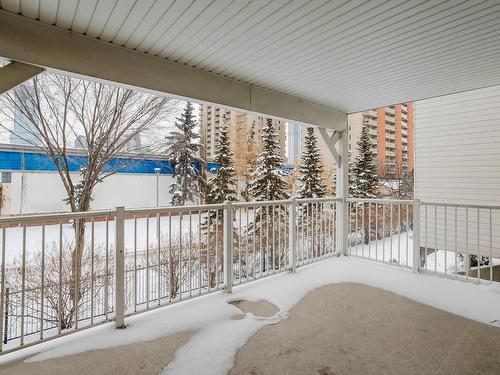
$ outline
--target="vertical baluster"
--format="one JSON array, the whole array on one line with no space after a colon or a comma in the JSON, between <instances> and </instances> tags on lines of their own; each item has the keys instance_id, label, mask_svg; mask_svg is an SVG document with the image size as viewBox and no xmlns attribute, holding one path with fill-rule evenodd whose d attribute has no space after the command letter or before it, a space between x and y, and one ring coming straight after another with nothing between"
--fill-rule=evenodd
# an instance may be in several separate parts
<instances>
[{"instance_id":1,"label":"vertical baluster","mask_svg":"<svg viewBox=\"0 0 500 375\"><path fill-rule=\"evenodd\" d=\"M434 272L438 273L437 266L438 248L437 237L438 239L437 228L437 205L435 205L434 208L434 265L435 267Z\"/></svg>"},{"instance_id":2,"label":"vertical baluster","mask_svg":"<svg viewBox=\"0 0 500 375\"><path fill-rule=\"evenodd\" d=\"M352 204L355 204L355 246L356 256L359 256L358 244L359 240L358 237L359 233L358 222L358 203L357 201Z\"/></svg>"},{"instance_id":3,"label":"vertical baluster","mask_svg":"<svg viewBox=\"0 0 500 375\"><path fill-rule=\"evenodd\" d=\"M105 229L105 253L106 251L105 258L105 279L104 300L105 320L108 320L109 306L109 218L110 217L106 216Z\"/></svg>"},{"instance_id":4,"label":"vertical baluster","mask_svg":"<svg viewBox=\"0 0 500 375\"><path fill-rule=\"evenodd\" d=\"M336 208L337 202L333 201L331 205L332 210L331 213L331 220L332 240L332 253L335 254L337 253L336 244L336 231L335 226Z\"/></svg>"},{"instance_id":5,"label":"vertical baluster","mask_svg":"<svg viewBox=\"0 0 500 375\"><path fill-rule=\"evenodd\" d=\"M137 299L138 289L138 285L137 278L138 274L137 265L137 217L138 216L134 215L134 242L133 246L134 246L133 250L134 254L134 274L133 272L134 278L133 286L134 288L134 312L138 311L137 310L138 298Z\"/></svg>"},{"instance_id":6,"label":"vertical baluster","mask_svg":"<svg viewBox=\"0 0 500 375\"><path fill-rule=\"evenodd\" d=\"M492 246L492 227L493 229L492 222L492 210L490 207L489 212L489 253L490 257L489 261L490 277L490 285L493 281L493 269Z\"/></svg>"},{"instance_id":7,"label":"vertical baluster","mask_svg":"<svg viewBox=\"0 0 500 375\"><path fill-rule=\"evenodd\" d=\"M481 261L480 252L480 210L478 207L477 212L477 275L478 283L480 283L480 274L481 270L480 259Z\"/></svg>"},{"instance_id":8,"label":"vertical baluster","mask_svg":"<svg viewBox=\"0 0 500 375\"><path fill-rule=\"evenodd\" d=\"M393 263L393 235L392 237L393 231L393 204L391 203L389 204L390 212L390 226L389 230L390 246L390 258L389 263Z\"/></svg>"},{"instance_id":9,"label":"vertical baluster","mask_svg":"<svg viewBox=\"0 0 500 375\"><path fill-rule=\"evenodd\" d=\"M243 208L240 207L238 210L239 210L239 214L238 233L238 254L239 258L238 275L239 281L241 285L242 279L242 212Z\"/></svg>"},{"instance_id":10,"label":"vertical baluster","mask_svg":"<svg viewBox=\"0 0 500 375\"><path fill-rule=\"evenodd\" d=\"M371 259L372 259L371 252L371 204L372 203L368 202L368 258Z\"/></svg>"},{"instance_id":11,"label":"vertical baluster","mask_svg":"<svg viewBox=\"0 0 500 375\"><path fill-rule=\"evenodd\" d=\"M80 271L79 267L78 260L74 262L74 273L75 277L74 282L75 283L74 288L74 301L75 329L78 329L78 320L79 298L79 276L80 278L79 271ZM75 243L79 243L79 241L84 241L84 239L80 237L80 231L81 219L76 219ZM83 259L83 254L84 250L82 246L82 254L76 254L77 260L80 255Z\"/></svg>"},{"instance_id":12,"label":"vertical baluster","mask_svg":"<svg viewBox=\"0 0 500 375\"><path fill-rule=\"evenodd\" d=\"M262 229L263 221L263 217L262 212L264 208L264 206L261 206L259 210L260 218L259 229L260 227L259 245L260 249L260 260L259 264L260 268L260 275L262 278L263 266L263 227Z\"/></svg>"},{"instance_id":13,"label":"vertical baluster","mask_svg":"<svg viewBox=\"0 0 500 375\"><path fill-rule=\"evenodd\" d=\"M253 257L252 272L254 280L256 277L256 269L255 271L256 263L256 221L257 217L256 212L256 207L253 207Z\"/></svg>"},{"instance_id":14,"label":"vertical baluster","mask_svg":"<svg viewBox=\"0 0 500 375\"><path fill-rule=\"evenodd\" d=\"M465 224L466 224L465 235L466 238L465 243L465 251L466 257L465 255L466 274L466 279L467 281L469 277L470 259L469 255L468 238L468 220L469 222L468 215L468 207L465 208L466 217Z\"/></svg>"},{"instance_id":15,"label":"vertical baluster","mask_svg":"<svg viewBox=\"0 0 500 375\"><path fill-rule=\"evenodd\" d=\"M157 278L157 304L160 305L161 301L161 218L160 213L157 213L156 219L157 245L157 261L158 265Z\"/></svg>"},{"instance_id":16,"label":"vertical baluster","mask_svg":"<svg viewBox=\"0 0 500 375\"><path fill-rule=\"evenodd\" d=\"M94 243L95 235L94 231L95 229L94 218L92 218L91 223L91 277L91 312L90 317L91 321L91 325L93 325L94 321L94 289L95 287L94 282L95 272L94 267L95 269L94 259L95 247Z\"/></svg>"},{"instance_id":17,"label":"vertical baluster","mask_svg":"<svg viewBox=\"0 0 500 375\"><path fill-rule=\"evenodd\" d=\"M271 206L266 206L266 216L265 214L266 222L266 230L265 228L266 235L266 241L265 258L264 256L265 262L265 269L267 276L269 273L269 248L270 250L269 242L270 232L269 234L270 228L269 221L270 217L270 213L269 211Z\"/></svg>"},{"instance_id":18,"label":"vertical baluster","mask_svg":"<svg viewBox=\"0 0 500 375\"><path fill-rule=\"evenodd\" d=\"M273 274L275 271L275 250L276 252L275 245L275 210L276 206L272 205L269 207L271 208L272 216L271 228L272 240L271 252L272 272Z\"/></svg>"},{"instance_id":19,"label":"vertical baluster","mask_svg":"<svg viewBox=\"0 0 500 375\"><path fill-rule=\"evenodd\" d=\"M58 287L59 291L58 306L58 332L60 335L62 328L62 310L63 306L62 289L62 267L63 247L62 222L59 222L59 278L59 283Z\"/></svg>"},{"instance_id":20,"label":"vertical baluster","mask_svg":"<svg viewBox=\"0 0 500 375\"><path fill-rule=\"evenodd\" d=\"M386 229L385 216L386 206L383 202L382 205L382 261L385 262L385 257L386 239Z\"/></svg>"},{"instance_id":21,"label":"vertical baluster","mask_svg":"<svg viewBox=\"0 0 500 375\"><path fill-rule=\"evenodd\" d=\"M362 228L361 227L362 238L361 252L362 251L361 257L365 257L365 240L367 233L366 234L365 217L365 211L366 203L363 202L362 205L362 213L361 222Z\"/></svg>"},{"instance_id":22,"label":"vertical baluster","mask_svg":"<svg viewBox=\"0 0 500 375\"><path fill-rule=\"evenodd\" d=\"M178 289L179 300L183 299L182 298L182 281L181 276L182 272L181 271L183 267L183 247L182 228L182 224L183 216L182 212L179 212L179 241L178 258L178 262L179 262L177 267L178 271Z\"/></svg>"},{"instance_id":23,"label":"vertical baluster","mask_svg":"<svg viewBox=\"0 0 500 375\"><path fill-rule=\"evenodd\" d=\"M410 228L409 223L409 212L410 206L408 203L406 206L406 266L409 266L409 232Z\"/></svg>"},{"instance_id":24,"label":"vertical baluster","mask_svg":"<svg viewBox=\"0 0 500 375\"><path fill-rule=\"evenodd\" d=\"M41 249L41 289L40 300L41 298L40 307L40 340L42 340L44 335L44 306L45 300L44 302L45 280L45 225L42 225L41 242L42 240ZM0 313L0 321L3 315ZM0 332L2 332L1 330L0 328Z\"/></svg>"},{"instance_id":25,"label":"vertical baluster","mask_svg":"<svg viewBox=\"0 0 500 375\"><path fill-rule=\"evenodd\" d=\"M168 271L169 269L168 278L169 288L168 292L169 298L169 302L171 302L172 298L172 293L174 290L173 282L174 282L173 268L172 261L173 263L172 252L172 221L171 212L169 212L168 215L168 227L169 225L168 238L169 253L168 256Z\"/></svg>"},{"instance_id":26,"label":"vertical baluster","mask_svg":"<svg viewBox=\"0 0 500 375\"><path fill-rule=\"evenodd\" d=\"M457 206L455 206L454 213L454 218L455 220L454 224L455 228L454 233L454 239L455 251L454 255L455 259L455 277L458 277L458 261L457 257L458 247L457 236L458 238L457 231L457 226L458 222L457 217L458 209L457 211Z\"/></svg>"},{"instance_id":27,"label":"vertical baluster","mask_svg":"<svg viewBox=\"0 0 500 375\"><path fill-rule=\"evenodd\" d=\"M348 218L349 216L348 225L349 230L348 233L348 252L351 256L352 254L352 208L352 204L351 202L347 202L346 207L347 205L348 213ZM338 219L336 216L336 220ZM342 249L339 250L342 251Z\"/></svg>"},{"instance_id":28,"label":"vertical baluster","mask_svg":"<svg viewBox=\"0 0 500 375\"><path fill-rule=\"evenodd\" d=\"M3 335L4 331L8 327L4 327L4 314L8 315L8 311L4 312L4 308L6 304L5 301L6 296L5 295L5 269L6 269L5 265L6 243L6 229L4 226L2 229L2 236L1 259L1 268L0 291L0 334ZM3 342L4 340L0 338L0 353L3 349Z\"/></svg>"},{"instance_id":29,"label":"vertical baluster","mask_svg":"<svg viewBox=\"0 0 500 375\"><path fill-rule=\"evenodd\" d=\"M249 241L249 231L248 233L249 225L249 209L247 206L245 209L246 222L245 227L246 225L246 236L245 241L246 239L245 254L245 274L247 281L249 277L248 269L249 259L248 255Z\"/></svg>"},{"instance_id":30,"label":"vertical baluster","mask_svg":"<svg viewBox=\"0 0 500 375\"><path fill-rule=\"evenodd\" d=\"M201 220L201 212L199 209L198 214L198 259L198 294L201 294L202 280L202 241Z\"/></svg>"},{"instance_id":31,"label":"vertical baluster","mask_svg":"<svg viewBox=\"0 0 500 375\"><path fill-rule=\"evenodd\" d=\"M378 202L376 202L375 205L375 259L378 260L378 224L379 218L378 213L379 211L378 206Z\"/></svg>"},{"instance_id":32,"label":"vertical baluster","mask_svg":"<svg viewBox=\"0 0 500 375\"><path fill-rule=\"evenodd\" d=\"M444 223L445 227L444 234L444 257L445 261L444 272L445 276L447 273L447 247L447 206L444 206Z\"/></svg>"},{"instance_id":33,"label":"vertical baluster","mask_svg":"<svg viewBox=\"0 0 500 375\"><path fill-rule=\"evenodd\" d=\"M281 268L281 228L286 228L282 222L281 221L281 210L285 207L281 205L278 205L278 270L282 269Z\"/></svg>"},{"instance_id":34,"label":"vertical baluster","mask_svg":"<svg viewBox=\"0 0 500 375\"><path fill-rule=\"evenodd\" d=\"M427 270L428 264L427 260L428 252L428 206L426 203L424 213L425 211L425 252L424 250L425 258L425 267L424 265L425 270Z\"/></svg>"},{"instance_id":35,"label":"vertical baluster","mask_svg":"<svg viewBox=\"0 0 500 375\"><path fill-rule=\"evenodd\" d=\"M188 212L189 218L189 246L188 265L189 285L189 296L192 296L192 215L191 211Z\"/></svg>"},{"instance_id":36,"label":"vertical baluster","mask_svg":"<svg viewBox=\"0 0 500 375\"><path fill-rule=\"evenodd\" d=\"M188 259L188 271L189 281L188 286L189 284L189 295L191 298L192 294L192 290L193 288L192 281L193 278L192 273L193 272L192 257L193 244L192 237L192 215L191 211L188 212L189 218L189 239L188 248L189 246L188 252L189 250Z\"/></svg>"},{"instance_id":37,"label":"vertical baluster","mask_svg":"<svg viewBox=\"0 0 500 375\"><path fill-rule=\"evenodd\" d=\"M299 260L301 263L304 258L305 246L306 243L304 229L304 206L299 204L300 212L300 226L301 246L301 250L300 252L301 256Z\"/></svg>"},{"instance_id":38,"label":"vertical baluster","mask_svg":"<svg viewBox=\"0 0 500 375\"><path fill-rule=\"evenodd\" d=\"M23 224L22 231L22 267L21 272L22 270L21 293L21 323L20 344L21 346L24 345L25 321L25 299L26 265L26 228Z\"/></svg>"},{"instance_id":39,"label":"vertical baluster","mask_svg":"<svg viewBox=\"0 0 500 375\"><path fill-rule=\"evenodd\" d=\"M146 263L146 309L149 309L150 293L150 289L149 268L149 216L147 213L145 218L146 220Z\"/></svg>"},{"instance_id":40,"label":"vertical baluster","mask_svg":"<svg viewBox=\"0 0 500 375\"><path fill-rule=\"evenodd\" d=\"M398 241L398 265L401 265L401 242L401 235L400 237L401 229L401 211L402 205L398 203L397 207L398 211L398 237L397 235Z\"/></svg>"}]
</instances>

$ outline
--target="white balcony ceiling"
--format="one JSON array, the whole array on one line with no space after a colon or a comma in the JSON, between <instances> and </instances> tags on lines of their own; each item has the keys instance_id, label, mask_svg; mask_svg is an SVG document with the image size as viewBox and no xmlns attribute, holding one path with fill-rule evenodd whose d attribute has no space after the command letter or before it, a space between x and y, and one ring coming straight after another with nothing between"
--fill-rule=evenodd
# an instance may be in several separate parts
<instances>
[{"instance_id":1,"label":"white balcony ceiling","mask_svg":"<svg viewBox=\"0 0 500 375\"><path fill-rule=\"evenodd\" d=\"M4 10L94 38L224 76L345 112L353 112L384 105L436 96L500 84L500 4L499 0L483 1L402 1L252 0L41 0L0 0L0 7Z\"/></svg>"}]
</instances>

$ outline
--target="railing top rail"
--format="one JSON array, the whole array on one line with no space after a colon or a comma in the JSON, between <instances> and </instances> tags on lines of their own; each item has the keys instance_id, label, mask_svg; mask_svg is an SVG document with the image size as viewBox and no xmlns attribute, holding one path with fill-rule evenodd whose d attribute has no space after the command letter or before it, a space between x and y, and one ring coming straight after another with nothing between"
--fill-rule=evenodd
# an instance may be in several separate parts
<instances>
[{"instance_id":1,"label":"railing top rail","mask_svg":"<svg viewBox=\"0 0 500 375\"><path fill-rule=\"evenodd\" d=\"M458 203L460 204L452 203L436 202L424 201L420 201L421 205L433 206L450 207L464 208L481 209L485 209L500 210L500 205L490 205L476 204L472 204Z\"/></svg>"},{"instance_id":2,"label":"railing top rail","mask_svg":"<svg viewBox=\"0 0 500 375\"><path fill-rule=\"evenodd\" d=\"M326 202L333 202L342 201L342 198L332 197L324 197L322 198L301 198L296 199L296 202L299 203L307 203Z\"/></svg>"},{"instance_id":3,"label":"railing top rail","mask_svg":"<svg viewBox=\"0 0 500 375\"><path fill-rule=\"evenodd\" d=\"M177 206L152 207L142 208L134 208L126 209L125 212L126 215L157 214L180 213L206 211L210 210L223 209L225 204L208 204L206 205Z\"/></svg>"},{"instance_id":4,"label":"railing top rail","mask_svg":"<svg viewBox=\"0 0 500 375\"><path fill-rule=\"evenodd\" d=\"M341 198L331 197L325 197L321 198L299 198L283 200L263 201L238 202L232 203L233 207L239 208L246 207L274 206L276 205L291 204L295 200L296 203L307 203L326 202L330 202L341 201Z\"/></svg>"},{"instance_id":5,"label":"railing top rail","mask_svg":"<svg viewBox=\"0 0 500 375\"><path fill-rule=\"evenodd\" d=\"M356 202L376 203L389 204L413 204L414 200L408 199L403 200L401 199L382 199L362 198L349 198L348 197L347 202L357 203Z\"/></svg>"},{"instance_id":6,"label":"railing top rail","mask_svg":"<svg viewBox=\"0 0 500 375\"><path fill-rule=\"evenodd\" d=\"M236 202L232 203L232 206L236 208L251 207L256 207L267 206L276 205L289 204L293 201L291 200L276 200L272 201L260 201L240 202Z\"/></svg>"},{"instance_id":7,"label":"railing top rail","mask_svg":"<svg viewBox=\"0 0 500 375\"><path fill-rule=\"evenodd\" d=\"M95 211L76 212L54 213L35 214L25 215L19 215L4 217L0 217L0 227L15 225L29 224L31 223L58 222L66 222L70 220L81 219L87 219L105 216L114 216L115 212L114 210L97 210Z\"/></svg>"}]
</instances>

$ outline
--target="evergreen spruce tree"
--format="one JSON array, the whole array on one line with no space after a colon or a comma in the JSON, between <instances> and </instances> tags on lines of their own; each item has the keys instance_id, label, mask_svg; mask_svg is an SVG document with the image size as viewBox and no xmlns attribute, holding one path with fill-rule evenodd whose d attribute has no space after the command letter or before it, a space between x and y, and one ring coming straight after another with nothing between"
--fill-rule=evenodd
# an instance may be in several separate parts
<instances>
[{"instance_id":1,"label":"evergreen spruce tree","mask_svg":"<svg viewBox=\"0 0 500 375\"><path fill-rule=\"evenodd\" d=\"M218 166L215 171L215 176L210 181L210 190L207 196L207 203L212 204L223 203L227 201L236 201L236 173L232 163L232 154L230 150L230 144L228 136L228 126L226 117L224 116L219 138L216 144L216 155L214 161Z\"/></svg>"},{"instance_id":2,"label":"evergreen spruce tree","mask_svg":"<svg viewBox=\"0 0 500 375\"><path fill-rule=\"evenodd\" d=\"M317 198L325 196L325 187L322 180L321 175L323 171L323 168L321 164L320 152L317 143L317 139L314 133L314 128L308 128L304 141L304 149L302 157L302 162L300 165L300 174L299 181L301 182L301 186L298 192L299 198Z\"/></svg>"},{"instance_id":3,"label":"evergreen spruce tree","mask_svg":"<svg viewBox=\"0 0 500 375\"><path fill-rule=\"evenodd\" d=\"M250 192L256 201L260 201L288 199L287 188L287 184L284 178L285 173L282 168L284 161L280 154L280 146L276 131L272 123L272 119L266 119L266 123L262 130L263 130L262 140L263 148L257 160L257 168L252 175L252 180L250 184Z\"/></svg>"},{"instance_id":4,"label":"evergreen spruce tree","mask_svg":"<svg viewBox=\"0 0 500 375\"><path fill-rule=\"evenodd\" d=\"M371 150L372 145L369 137L367 128L363 127L357 146L358 154L352 167L352 180L350 184L350 195L356 198L375 198L378 184L378 180L376 171L375 156Z\"/></svg>"},{"instance_id":5,"label":"evergreen spruce tree","mask_svg":"<svg viewBox=\"0 0 500 375\"><path fill-rule=\"evenodd\" d=\"M352 171L350 184L349 195L356 198L376 198L376 194L378 185L378 179L376 171L375 157L371 149L372 146L370 140L367 127L363 127L357 146L358 154L352 166ZM368 245L373 229L369 227L368 206L368 203L363 203L360 205L364 208L358 211L358 214L364 213L364 217L362 221L365 224L361 235L364 243Z\"/></svg>"},{"instance_id":6,"label":"evergreen spruce tree","mask_svg":"<svg viewBox=\"0 0 500 375\"><path fill-rule=\"evenodd\" d=\"M215 176L209 181L209 192L207 195L207 204L216 204L223 203L227 201L236 201L236 172L233 166L232 156L228 134L228 126L227 119L224 114L219 138L216 143L216 153L214 161L218 166L215 171ZM210 210L202 225L203 232L206 237L204 243L208 245L205 251L207 255L202 258L206 263L210 285L213 288L216 283L216 271L222 267L223 256L222 251L217 253L220 256L216 259L217 255L216 248L222 249L223 245L223 222L224 218L223 209L217 210ZM211 260L206 261L207 257Z\"/></svg>"},{"instance_id":7,"label":"evergreen spruce tree","mask_svg":"<svg viewBox=\"0 0 500 375\"><path fill-rule=\"evenodd\" d=\"M280 154L280 147L276 131L274 127L271 119L266 119L266 123L262 130L263 130L262 138L263 148L257 160L257 167L255 171L252 175L252 180L250 186L250 192L256 201L280 200L288 198L287 189L287 183L285 179L285 173L282 168L284 161ZM283 228L279 225L274 225L274 222L280 217L285 217L286 212L282 205L278 206L268 206L260 207L254 211L254 221L247 226L248 234L253 233L253 237L258 244L267 244L262 250L262 257L260 261L261 272L265 272L270 269L279 268L279 262L283 259L285 259L283 246L279 247L278 239L284 236Z\"/></svg>"},{"instance_id":8,"label":"evergreen spruce tree","mask_svg":"<svg viewBox=\"0 0 500 375\"><path fill-rule=\"evenodd\" d=\"M170 186L170 193L172 194L171 205L183 205L187 202L199 197L205 182L200 172L205 162L199 156L202 145L198 141L199 136L196 132L197 123L194 118L193 109L193 105L188 101L182 115L176 119L175 126L176 130L172 131L166 138L167 146L167 158L174 166L174 176L175 181Z\"/></svg>"}]
</instances>

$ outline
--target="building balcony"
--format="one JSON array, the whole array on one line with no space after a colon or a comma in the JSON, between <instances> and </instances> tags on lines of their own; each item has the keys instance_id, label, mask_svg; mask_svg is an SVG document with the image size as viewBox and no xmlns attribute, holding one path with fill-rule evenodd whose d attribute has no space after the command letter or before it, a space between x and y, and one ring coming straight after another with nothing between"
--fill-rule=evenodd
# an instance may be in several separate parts
<instances>
[{"instance_id":1,"label":"building balcony","mask_svg":"<svg viewBox=\"0 0 500 375\"><path fill-rule=\"evenodd\" d=\"M366 118L363 120L363 124L365 125L376 126L374 127L378 126L378 124L377 120Z\"/></svg>"},{"instance_id":2,"label":"building balcony","mask_svg":"<svg viewBox=\"0 0 500 375\"><path fill-rule=\"evenodd\" d=\"M388 113L388 115L392 115L394 116L396 112L395 109L396 108L389 107L385 107L386 116Z\"/></svg>"},{"instance_id":3,"label":"building balcony","mask_svg":"<svg viewBox=\"0 0 500 375\"><path fill-rule=\"evenodd\" d=\"M364 115L369 117L376 118L378 117L378 114L376 110L369 110L364 112Z\"/></svg>"}]
</instances>

